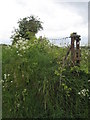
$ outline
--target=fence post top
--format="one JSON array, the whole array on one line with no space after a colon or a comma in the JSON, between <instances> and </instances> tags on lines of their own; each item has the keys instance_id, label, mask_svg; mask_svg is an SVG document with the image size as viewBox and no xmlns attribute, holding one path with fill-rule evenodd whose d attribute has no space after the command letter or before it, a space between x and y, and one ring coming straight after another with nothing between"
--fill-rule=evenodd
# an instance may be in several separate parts
<instances>
[{"instance_id":1,"label":"fence post top","mask_svg":"<svg viewBox=\"0 0 90 120\"><path fill-rule=\"evenodd\" d=\"M79 38L79 40L81 36L79 34L78 36L76 32L74 32L70 34L70 38L71 37Z\"/></svg>"},{"instance_id":2,"label":"fence post top","mask_svg":"<svg viewBox=\"0 0 90 120\"><path fill-rule=\"evenodd\" d=\"M74 32L70 34L70 37L76 37L78 35L76 34L78 33Z\"/></svg>"}]
</instances>

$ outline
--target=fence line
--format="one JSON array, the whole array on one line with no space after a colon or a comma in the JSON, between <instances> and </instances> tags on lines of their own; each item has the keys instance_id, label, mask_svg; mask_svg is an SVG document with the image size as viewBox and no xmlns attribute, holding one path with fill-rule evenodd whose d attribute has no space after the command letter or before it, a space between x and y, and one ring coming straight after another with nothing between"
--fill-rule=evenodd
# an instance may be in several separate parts
<instances>
[{"instance_id":1,"label":"fence line","mask_svg":"<svg viewBox=\"0 0 90 120\"><path fill-rule=\"evenodd\" d=\"M57 38L46 38L52 43L50 44L56 45L60 47L69 47L67 51L66 55L64 59L64 63L67 58L70 52L71 52L71 60L73 65L77 65L75 64L79 65L80 63L80 58L81 54L80 51L81 53L80 48L80 39L81 41L80 37L82 36L78 35L76 34L78 33L73 33L69 36L71 37ZM76 45L75 43L76 41Z\"/></svg>"},{"instance_id":2,"label":"fence line","mask_svg":"<svg viewBox=\"0 0 90 120\"><path fill-rule=\"evenodd\" d=\"M60 47L66 47L70 45L71 43L70 37L67 37L63 38L47 38L50 42L51 44L56 45Z\"/></svg>"}]
</instances>

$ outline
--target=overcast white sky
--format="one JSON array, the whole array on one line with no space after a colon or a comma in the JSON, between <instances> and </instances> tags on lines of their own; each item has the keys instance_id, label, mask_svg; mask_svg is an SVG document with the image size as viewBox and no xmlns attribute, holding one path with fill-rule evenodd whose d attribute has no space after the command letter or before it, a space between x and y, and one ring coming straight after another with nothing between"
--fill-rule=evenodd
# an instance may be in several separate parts
<instances>
[{"instance_id":1,"label":"overcast white sky","mask_svg":"<svg viewBox=\"0 0 90 120\"><path fill-rule=\"evenodd\" d=\"M9 44L11 43L10 37L12 34L13 29L14 27L17 28L18 26L18 24L17 23L20 18L26 17L32 15L38 16L43 23L43 26L44 30L39 32L37 35L37 36L41 36L41 35L46 37L55 38L59 37L60 38L67 36L69 36L71 32L76 32L81 35L82 41L84 41L86 44L88 40L88 0L72 0L74 1L68 0L0 0L0 38L0 43L4 43Z\"/></svg>"}]
</instances>

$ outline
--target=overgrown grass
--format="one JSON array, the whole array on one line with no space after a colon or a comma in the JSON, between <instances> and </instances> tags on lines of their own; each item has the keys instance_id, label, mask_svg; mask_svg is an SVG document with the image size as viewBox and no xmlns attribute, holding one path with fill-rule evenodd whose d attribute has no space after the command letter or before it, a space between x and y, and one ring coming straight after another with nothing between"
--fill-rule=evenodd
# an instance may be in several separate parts
<instances>
[{"instance_id":1,"label":"overgrown grass","mask_svg":"<svg viewBox=\"0 0 90 120\"><path fill-rule=\"evenodd\" d=\"M67 64L63 69L62 66L62 60L65 55L66 51L66 48L60 48L53 45L53 46L45 39L42 41L35 39L37 40L27 41L28 42L23 41L11 46L3 46L2 58L3 62L2 64L3 66L2 74L3 84L3 118L88 118L88 114L89 108L88 109L89 96L88 75L89 77L88 68L88 62L87 64L88 58L88 49L85 48L81 49L82 53L81 57L81 63L80 67L74 66L76 67L70 67L67 62ZM66 61L69 61L69 57L68 60Z\"/></svg>"}]
</instances>

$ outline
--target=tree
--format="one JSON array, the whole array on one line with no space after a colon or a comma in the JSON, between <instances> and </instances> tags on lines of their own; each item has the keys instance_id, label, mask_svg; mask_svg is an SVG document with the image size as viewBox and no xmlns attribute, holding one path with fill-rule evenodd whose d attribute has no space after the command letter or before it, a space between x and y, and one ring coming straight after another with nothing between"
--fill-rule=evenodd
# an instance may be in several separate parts
<instances>
[{"instance_id":1,"label":"tree","mask_svg":"<svg viewBox=\"0 0 90 120\"><path fill-rule=\"evenodd\" d=\"M14 30L14 34L10 37L13 39L13 44L19 40L19 38L24 38L26 41L26 39L29 40L33 37L34 37L36 33L39 33L37 32L43 29L42 24L42 22L40 21L41 20L36 17L32 16L29 17L26 17L22 19L21 18L18 22L19 26L19 28Z\"/></svg>"}]
</instances>

